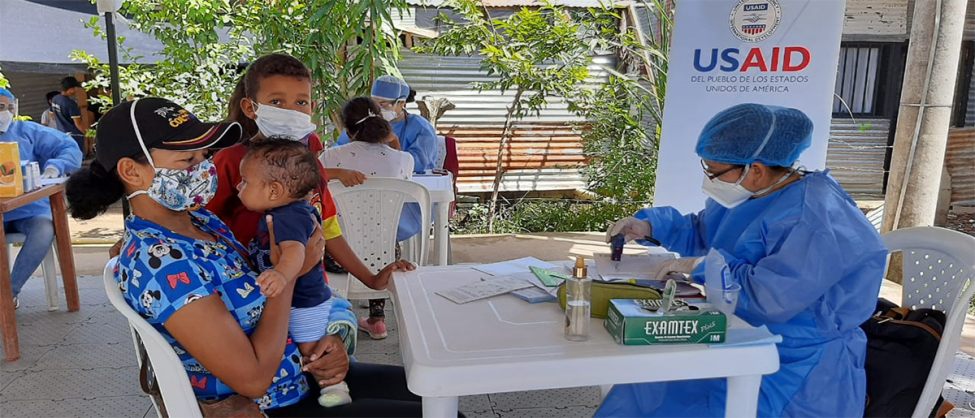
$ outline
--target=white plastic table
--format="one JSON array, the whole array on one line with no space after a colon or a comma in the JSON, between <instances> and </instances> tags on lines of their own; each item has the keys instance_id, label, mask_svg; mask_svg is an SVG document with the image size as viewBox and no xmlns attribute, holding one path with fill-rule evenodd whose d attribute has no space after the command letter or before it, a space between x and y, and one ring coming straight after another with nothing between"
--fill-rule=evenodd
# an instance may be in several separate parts
<instances>
[{"instance_id":1,"label":"white plastic table","mask_svg":"<svg viewBox=\"0 0 975 418\"><path fill-rule=\"evenodd\" d=\"M429 190L431 201L435 204L434 225L434 258L432 264L443 266L447 265L447 242L449 239L449 226L448 221L450 204L455 199L452 179L452 175L424 175L418 174L413 176L412 180L423 185Z\"/></svg>"},{"instance_id":2,"label":"white plastic table","mask_svg":"<svg viewBox=\"0 0 975 418\"><path fill-rule=\"evenodd\" d=\"M761 376L776 372L779 367L777 348L770 342L741 346L711 347L707 345L621 346L614 342L599 319L592 319L591 339L586 342L569 342L562 337L563 314L556 303L529 304L509 294L458 305L433 292L477 281L488 276L467 266L423 267L411 272L395 272L389 288L400 325L399 337L409 390L423 398L423 416L428 417L456 417L459 396L503 392L631 383L728 377L727 417L755 417ZM732 328L750 327L739 319L732 317Z\"/></svg>"}]
</instances>

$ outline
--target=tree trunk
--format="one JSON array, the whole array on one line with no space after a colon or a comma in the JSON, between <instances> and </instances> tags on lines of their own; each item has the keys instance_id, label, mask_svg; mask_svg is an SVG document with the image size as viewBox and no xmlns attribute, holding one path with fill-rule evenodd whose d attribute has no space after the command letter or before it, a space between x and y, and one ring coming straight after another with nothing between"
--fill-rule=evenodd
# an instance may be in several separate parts
<instances>
[{"instance_id":1,"label":"tree trunk","mask_svg":"<svg viewBox=\"0 0 975 418\"><path fill-rule=\"evenodd\" d=\"M515 110L519 102L524 91L523 88L519 87L508 110L498 150L497 157L496 171L493 186L488 215L488 233L494 233L494 223L497 212L497 201L499 193L500 184L504 175L503 166L503 154L508 141L512 134Z\"/></svg>"}]
</instances>

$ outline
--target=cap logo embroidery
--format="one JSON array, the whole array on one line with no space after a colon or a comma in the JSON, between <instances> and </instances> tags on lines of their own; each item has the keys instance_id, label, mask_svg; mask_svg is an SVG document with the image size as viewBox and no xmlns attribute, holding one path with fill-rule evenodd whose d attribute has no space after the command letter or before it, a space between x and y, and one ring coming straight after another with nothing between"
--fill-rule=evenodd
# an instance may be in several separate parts
<instances>
[{"instance_id":1,"label":"cap logo embroidery","mask_svg":"<svg viewBox=\"0 0 975 418\"><path fill-rule=\"evenodd\" d=\"M193 115L186 110L181 108L176 116L169 119L169 125L174 128L175 128L187 121L193 119Z\"/></svg>"}]
</instances>

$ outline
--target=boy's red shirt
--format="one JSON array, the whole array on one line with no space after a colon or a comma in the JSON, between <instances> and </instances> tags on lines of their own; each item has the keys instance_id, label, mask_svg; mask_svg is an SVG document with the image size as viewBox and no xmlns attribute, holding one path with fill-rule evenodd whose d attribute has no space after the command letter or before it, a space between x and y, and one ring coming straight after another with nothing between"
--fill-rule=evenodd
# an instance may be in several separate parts
<instances>
[{"instance_id":1,"label":"boy's red shirt","mask_svg":"<svg viewBox=\"0 0 975 418\"><path fill-rule=\"evenodd\" d=\"M228 225L237 240L246 247L255 236L260 218L263 214L250 211L243 205L238 196L237 185L241 182L240 163L248 149L246 144L242 143L219 151L213 158L218 174L218 188L215 195L209 202L206 208ZM322 227L325 239L329 240L342 235L338 222L336 207L327 187L328 179L324 168L319 162L319 169L322 180L310 202L321 214L323 222ZM324 147L315 133L309 139L309 147L316 155L322 151Z\"/></svg>"}]
</instances>

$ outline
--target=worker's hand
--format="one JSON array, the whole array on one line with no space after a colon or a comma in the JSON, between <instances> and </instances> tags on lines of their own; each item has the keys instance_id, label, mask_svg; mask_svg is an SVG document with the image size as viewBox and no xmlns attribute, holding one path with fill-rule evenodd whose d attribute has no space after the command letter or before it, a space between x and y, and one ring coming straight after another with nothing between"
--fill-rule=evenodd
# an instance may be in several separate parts
<instances>
[{"instance_id":1,"label":"worker's hand","mask_svg":"<svg viewBox=\"0 0 975 418\"><path fill-rule=\"evenodd\" d=\"M337 173L335 179L339 180L344 186L348 187L352 187L363 183L367 178L364 174L358 171L346 169L336 169Z\"/></svg>"},{"instance_id":2,"label":"worker's hand","mask_svg":"<svg viewBox=\"0 0 975 418\"><path fill-rule=\"evenodd\" d=\"M613 237L620 234L624 234L626 243L627 242L637 239L644 239L644 237L652 237L652 225L647 221L637 219L633 217L628 217L618 221L608 228L605 239L606 243L610 243Z\"/></svg>"},{"instance_id":3,"label":"worker's hand","mask_svg":"<svg viewBox=\"0 0 975 418\"><path fill-rule=\"evenodd\" d=\"M48 179L55 178L59 177L61 173L59 169L53 166L48 166L40 176L41 179Z\"/></svg>"},{"instance_id":4,"label":"worker's hand","mask_svg":"<svg viewBox=\"0 0 975 418\"><path fill-rule=\"evenodd\" d=\"M678 273L690 275L694 270L704 259L703 257L687 257L673 260L668 260L661 262L655 276L655 280L666 280L669 273Z\"/></svg>"}]
</instances>

